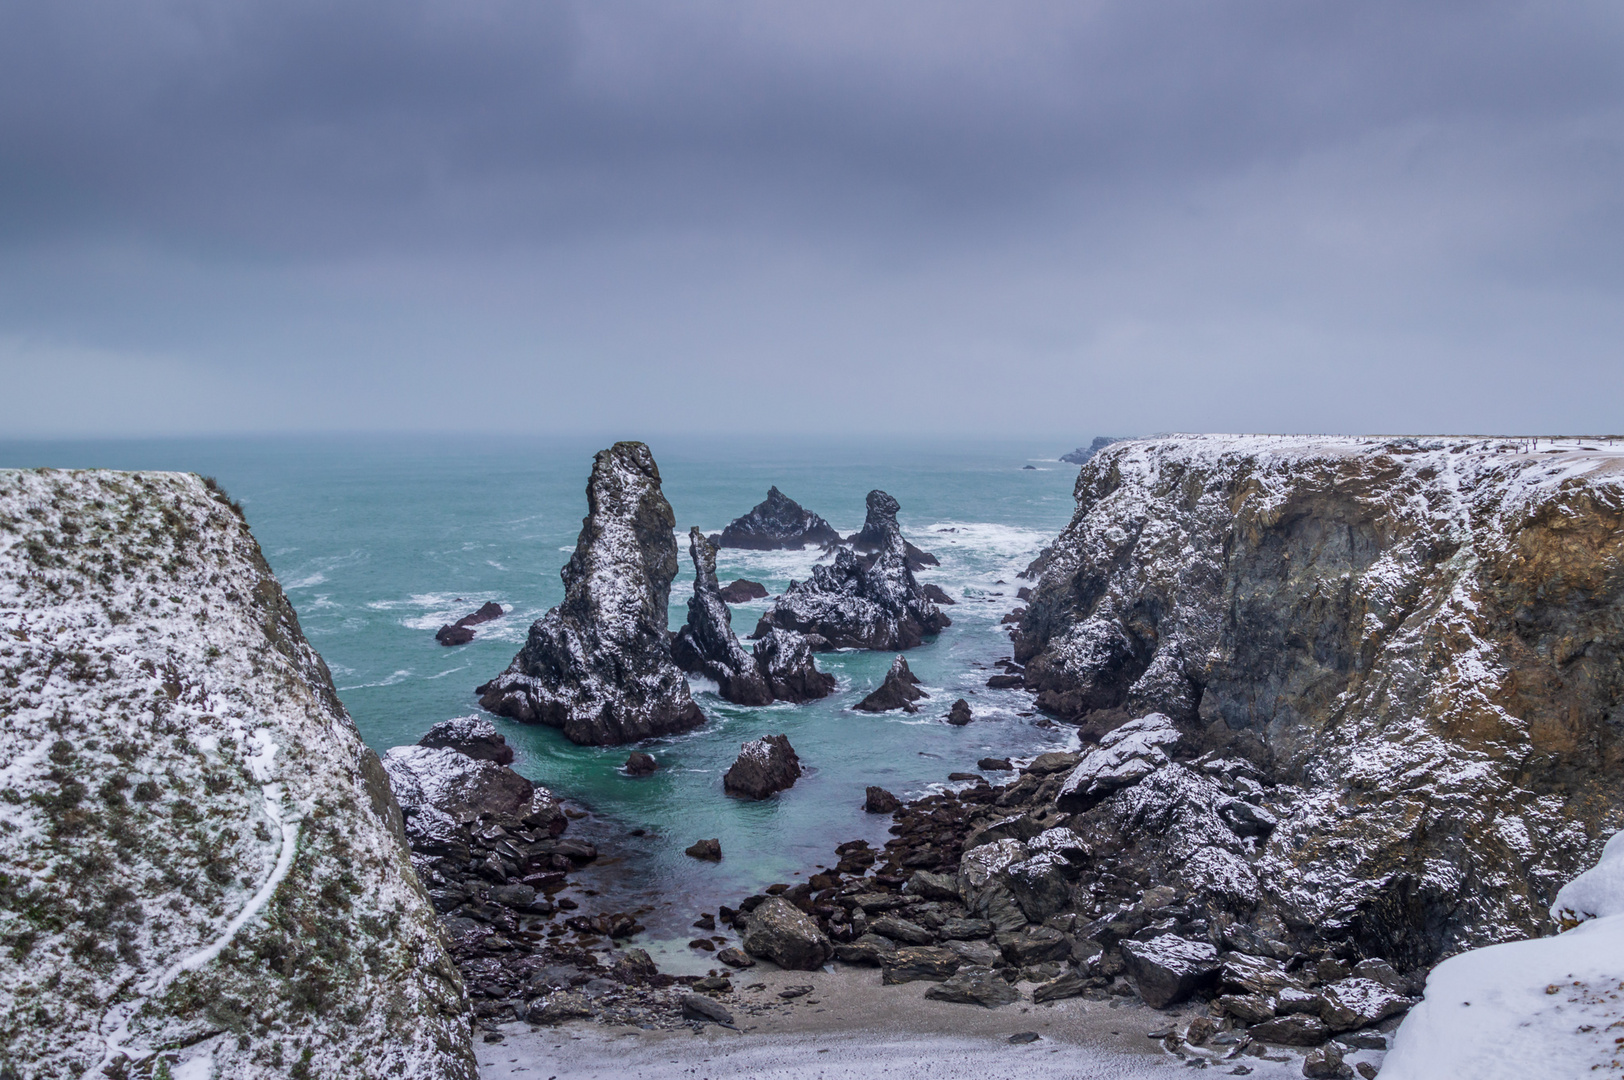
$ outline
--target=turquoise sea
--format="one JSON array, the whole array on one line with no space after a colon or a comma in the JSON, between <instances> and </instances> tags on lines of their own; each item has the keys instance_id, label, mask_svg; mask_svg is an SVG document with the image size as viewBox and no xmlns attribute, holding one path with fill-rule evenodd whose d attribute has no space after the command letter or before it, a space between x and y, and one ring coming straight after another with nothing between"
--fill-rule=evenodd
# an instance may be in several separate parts
<instances>
[{"instance_id":1,"label":"turquoise sea","mask_svg":"<svg viewBox=\"0 0 1624 1080\"><path fill-rule=\"evenodd\" d=\"M713 533L761 500L773 484L847 534L862 525L865 493L878 486L899 499L904 533L943 564L920 575L953 595L952 628L907 656L931 696L918 715L869 716L848 708L881 681L891 655L847 651L818 658L841 682L836 695L810 705L737 708L698 681L693 689L710 722L696 732L643 745L662 765L652 777L631 779L620 770L630 748L577 747L552 730L496 721L518 752L517 769L588 812L571 830L599 843L606 856L576 878L568 891L586 911L638 911L648 930L636 939L670 971L706 970L711 957L686 948L696 914L832 862L834 844L859 837L882 843L889 820L862 813L864 787L877 783L906 798L942 788L950 771L973 771L980 757L1032 754L1069 745L1074 735L1032 714L1027 694L985 689L994 660L1011 654L1000 618L1016 605L1017 574L1070 519L1076 468L1054 460L1077 443L774 442L671 438L649 440L678 520L683 570L672 589L671 626L682 624L693 581L685 534L691 524ZM238 500L366 741L380 751L415 740L435 721L477 711L473 688L507 666L531 622L562 598L560 574L580 527L592 454L610 441L418 436L0 443L0 465L190 470L213 476ZM725 797L720 777L748 738L786 733L808 772L791 790L758 804ZM718 573L761 581L774 593L807 574L818 553L722 551ZM441 647L434 630L492 599L511 611L465 647ZM682 849L706 836L720 838L725 858L718 864L696 862ZM735 607L734 630L747 636L770 600ZM940 719L961 695L973 705L976 721L956 729Z\"/></svg>"}]
</instances>

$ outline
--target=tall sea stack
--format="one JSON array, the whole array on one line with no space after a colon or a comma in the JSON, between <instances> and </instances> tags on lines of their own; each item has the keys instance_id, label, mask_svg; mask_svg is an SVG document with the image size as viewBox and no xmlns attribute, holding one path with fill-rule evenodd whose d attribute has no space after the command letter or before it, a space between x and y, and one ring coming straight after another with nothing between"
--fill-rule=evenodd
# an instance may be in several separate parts
<instances>
[{"instance_id":1,"label":"tall sea stack","mask_svg":"<svg viewBox=\"0 0 1624 1080\"><path fill-rule=\"evenodd\" d=\"M646 444L622 441L597 454L587 488L588 510L574 553L562 571L565 600L532 625L527 642L503 673L477 689L483 708L519 721L552 725L579 744L609 745L689 730L705 721L672 657L667 630L669 591L678 566L674 513L662 492L658 468Z\"/></svg>"}]
</instances>

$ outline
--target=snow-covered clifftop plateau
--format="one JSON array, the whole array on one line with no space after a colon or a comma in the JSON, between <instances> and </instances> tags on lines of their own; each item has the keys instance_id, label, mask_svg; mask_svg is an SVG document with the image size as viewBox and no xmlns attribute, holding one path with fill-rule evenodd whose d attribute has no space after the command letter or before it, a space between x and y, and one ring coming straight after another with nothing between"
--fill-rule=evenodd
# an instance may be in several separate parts
<instances>
[{"instance_id":1,"label":"snow-covered clifftop plateau","mask_svg":"<svg viewBox=\"0 0 1624 1080\"><path fill-rule=\"evenodd\" d=\"M0 1071L19 1077L473 1077L467 1003L429 902L411 870L397 806L377 757L364 747L243 519L222 495L191 474L0 470Z\"/></svg>"},{"instance_id":2,"label":"snow-covered clifftop plateau","mask_svg":"<svg viewBox=\"0 0 1624 1080\"><path fill-rule=\"evenodd\" d=\"M1221 864L1223 917L1412 969L1467 947L1551 932L1546 912L1560 886L1593 861L1624 815L1624 452L1601 441L1269 437L1174 436L1108 445L1080 470L1075 518L1042 561L1040 581L1015 636L1016 656L1043 707L1078 720L1096 736L1127 718L1165 712L1180 732L1173 761L1231 776L1267 820L1253 842L1203 858L1186 844L1148 871L1189 890L1213 893L1212 866Z\"/></svg>"}]
</instances>

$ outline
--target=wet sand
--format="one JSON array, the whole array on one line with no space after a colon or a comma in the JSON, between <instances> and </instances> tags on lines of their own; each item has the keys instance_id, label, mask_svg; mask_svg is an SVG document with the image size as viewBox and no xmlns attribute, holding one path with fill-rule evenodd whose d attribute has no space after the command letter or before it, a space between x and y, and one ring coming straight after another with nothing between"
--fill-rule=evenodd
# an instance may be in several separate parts
<instances>
[{"instance_id":1,"label":"wet sand","mask_svg":"<svg viewBox=\"0 0 1624 1080\"><path fill-rule=\"evenodd\" d=\"M996 1009L926 1000L927 982L881 987L879 970L835 965L835 970L811 973L783 971L762 966L733 975L734 991L720 998L734 1014L738 1031L707 1023L698 1033L688 1028L658 1031L580 1021L540 1029L517 1023L500 1026L503 1043L476 1042L482 1080L509 1078L528 1080L706 1080L801 1077L834 1080L924 1076L931 1080L1121 1080L1188 1075L1186 1062L1167 1052L1148 1034L1182 1026L1194 1013L1192 1009L1153 1010L1135 1001L1070 999L1036 1006L1025 1000ZM1272 1050L1276 1062L1249 1056L1210 1060L1208 1070L1266 1080L1302 1077L1301 1055ZM814 991L791 1002L778 998L779 990L810 984ZM1040 1037L1032 1043L1010 1044L1009 1037L1031 1031Z\"/></svg>"}]
</instances>

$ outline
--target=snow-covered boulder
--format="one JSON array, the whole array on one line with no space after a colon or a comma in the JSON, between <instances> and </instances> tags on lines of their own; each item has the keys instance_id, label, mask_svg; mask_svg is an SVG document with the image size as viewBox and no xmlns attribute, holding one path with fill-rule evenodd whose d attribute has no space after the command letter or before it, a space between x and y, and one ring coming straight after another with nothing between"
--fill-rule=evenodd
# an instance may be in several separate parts
<instances>
[{"instance_id":1,"label":"snow-covered boulder","mask_svg":"<svg viewBox=\"0 0 1624 1080\"><path fill-rule=\"evenodd\" d=\"M1598 864L1581 874L1561 889L1551 907L1551 917L1567 930L1587 920L1624 914L1624 830L1613 836L1605 846Z\"/></svg>"},{"instance_id":2,"label":"snow-covered boulder","mask_svg":"<svg viewBox=\"0 0 1624 1080\"><path fill-rule=\"evenodd\" d=\"M26 1077L175 1076L265 1078L307 1075L471 1080L470 1011L431 906L411 869L396 801L378 757L365 747L238 510L214 487L191 474L39 471L0 474L0 818L0 1073Z\"/></svg>"},{"instance_id":3,"label":"snow-covered boulder","mask_svg":"<svg viewBox=\"0 0 1624 1080\"><path fill-rule=\"evenodd\" d=\"M1066 778L1056 796L1057 804L1064 810L1082 809L1112 791L1136 783L1170 761L1164 748L1177 744L1180 734L1170 718L1159 712L1131 720L1102 737L1098 746L1086 755Z\"/></svg>"},{"instance_id":4,"label":"snow-covered boulder","mask_svg":"<svg viewBox=\"0 0 1624 1080\"><path fill-rule=\"evenodd\" d=\"M565 600L532 625L526 644L503 673L477 689L483 708L518 721L553 725L578 744L609 745L690 730L705 720L691 696L687 682L672 659L667 626L670 587L678 568L674 513L662 492L659 470L646 444L625 441L597 454L587 488L588 510L573 556L562 570Z\"/></svg>"}]
</instances>

